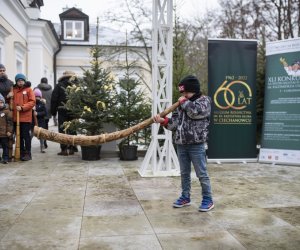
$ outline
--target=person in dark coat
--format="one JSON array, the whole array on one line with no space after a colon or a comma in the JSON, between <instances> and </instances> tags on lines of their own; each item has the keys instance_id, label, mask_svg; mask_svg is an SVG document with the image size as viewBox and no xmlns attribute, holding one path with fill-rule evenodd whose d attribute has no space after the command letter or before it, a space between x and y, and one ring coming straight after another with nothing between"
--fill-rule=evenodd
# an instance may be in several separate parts
<instances>
[{"instance_id":1,"label":"person in dark coat","mask_svg":"<svg viewBox=\"0 0 300 250\"><path fill-rule=\"evenodd\" d=\"M51 98L51 112L52 116L56 116L57 113L58 117L58 129L59 133L67 133L73 135L77 133L69 130L65 131L64 130L63 126L64 122L70 121L73 119L71 115L69 113L63 106L63 104L67 102L66 90L68 86L72 86L73 85L75 80L77 79L75 73L71 71L65 71L62 76L58 79L58 83L54 88ZM61 150L62 151L57 154L64 156L71 155L78 151L77 148L71 145L60 144Z\"/></svg>"},{"instance_id":2,"label":"person in dark coat","mask_svg":"<svg viewBox=\"0 0 300 250\"><path fill-rule=\"evenodd\" d=\"M2 156L2 162L3 164L7 164L9 160L9 137L12 135L13 131L13 122L12 113L5 103L5 99L0 93L0 143L2 147L3 151Z\"/></svg>"},{"instance_id":3,"label":"person in dark coat","mask_svg":"<svg viewBox=\"0 0 300 250\"><path fill-rule=\"evenodd\" d=\"M2 64L0 64L0 91L1 95L5 98L5 101L8 105L9 103L9 101L12 96L11 96L10 92L12 92L12 90L14 83L10 80L8 78L6 73L6 69L4 65Z\"/></svg>"},{"instance_id":4,"label":"person in dark coat","mask_svg":"<svg viewBox=\"0 0 300 250\"><path fill-rule=\"evenodd\" d=\"M4 97L7 108L8 106L12 111L13 99L13 91L12 91L14 83L7 77L6 70L5 66L2 64L0 64L0 94ZM14 141L13 136L12 134L9 138L9 161L13 160L12 159L13 145Z\"/></svg>"},{"instance_id":5,"label":"person in dark coat","mask_svg":"<svg viewBox=\"0 0 300 250\"><path fill-rule=\"evenodd\" d=\"M34 94L36 99L36 103L34 112L34 116L36 116L37 120L37 126L45 129L46 125L45 117L47 116L47 112L45 103L42 100L42 93L40 89L36 88L34 90ZM44 143L44 139L40 139L40 149L41 153L45 153L44 148L45 148Z\"/></svg>"},{"instance_id":6,"label":"person in dark coat","mask_svg":"<svg viewBox=\"0 0 300 250\"><path fill-rule=\"evenodd\" d=\"M51 112L51 98L53 90L51 85L49 83L48 85L48 80L46 77L42 77L40 82L42 82L36 87L41 91L43 99L46 101L46 108L47 114L45 117L45 126L44 128L48 130L49 126L49 121L51 118L52 117ZM48 147L47 142L48 141L44 140L44 147L46 148Z\"/></svg>"}]
</instances>

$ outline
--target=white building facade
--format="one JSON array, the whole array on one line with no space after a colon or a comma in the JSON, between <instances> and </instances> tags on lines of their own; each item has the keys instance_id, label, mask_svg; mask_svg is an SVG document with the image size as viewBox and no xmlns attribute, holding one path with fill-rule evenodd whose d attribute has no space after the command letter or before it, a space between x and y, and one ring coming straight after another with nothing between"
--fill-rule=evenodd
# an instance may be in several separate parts
<instances>
[{"instance_id":1,"label":"white building facade","mask_svg":"<svg viewBox=\"0 0 300 250\"><path fill-rule=\"evenodd\" d=\"M44 5L42 0L29 1L9 0L11 1L0 0L0 62L6 66L8 77L13 80L15 75L18 73L24 73L31 82L33 87L39 84L42 77L47 77L50 84L54 84L54 74L55 70L54 65L54 55L59 48L60 42L52 24L50 21L40 19L40 7Z\"/></svg>"},{"instance_id":2,"label":"white building facade","mask_svg":"<svg viewBox=\"0 0 300 250\"><path fill-rule=\"evenodd\" d=\"M89 24L89 16L77 8L72 8L66 9L59 15L61 22L57 25L48 20L40 19L40 8L47 9L42 0L0 0L0 63L4 64L9 78L13 81L16 74L21 73L25 74L34 88L38 85L42 77L48 77L48 83L54 87L58 80L62 75L64 71L71 70L80 76L83 74L83 69L90 69L91 56L90 51L91 47L97 44L102 48L103 53L100 59L103 63L102 66L110 71L115 80L123 78L125 71L119 66L125 64L125 48L129 48L128 58L130 63L134 61L137 66L135 70L135 77L143 82L145 93L151 97L152 84L151 67L137 55L144 53L145 48L143 46L127 44L127 34L103 26L99 27L97 32L96 24ZM112 142L102 146L104 150L111 151L116 150L116 142ZM106 131L111 132L115 130L115 126L107 125ZM146 49L151 53L151 46ZM132 53L129 51L135 51L139 53Z\"/></svg>"}]
</instances>

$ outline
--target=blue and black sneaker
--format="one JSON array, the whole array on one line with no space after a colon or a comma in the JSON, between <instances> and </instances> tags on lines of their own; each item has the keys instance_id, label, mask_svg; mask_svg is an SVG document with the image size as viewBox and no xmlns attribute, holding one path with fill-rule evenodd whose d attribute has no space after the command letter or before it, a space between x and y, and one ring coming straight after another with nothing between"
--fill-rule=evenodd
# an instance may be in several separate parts
<instances>
[{"instance_id":1,"label":"blue and black sneaker","mask_svg":"<svg viewBox=\"0 0 300 250\"><path fill-rule=\"evenodd\" d=\"M190 198L187 198L183 196L179 197L173 204L173 207L178 208L184 207L185 206L189 206L190 204L190 200L191 202Z\"/></svg>"},{"instance_id":2,"label":"blue and black sneaker","mask_svg":"<svg viewBox=\"0 0 300 250\"><path fill-rule=\"evenodd\" d=\"M203 198L202 202L199 208L199 211L204 212L210 211L210 210L214 208L214 204L212 200L210 199Z\"/></svg>"}]
</instances>

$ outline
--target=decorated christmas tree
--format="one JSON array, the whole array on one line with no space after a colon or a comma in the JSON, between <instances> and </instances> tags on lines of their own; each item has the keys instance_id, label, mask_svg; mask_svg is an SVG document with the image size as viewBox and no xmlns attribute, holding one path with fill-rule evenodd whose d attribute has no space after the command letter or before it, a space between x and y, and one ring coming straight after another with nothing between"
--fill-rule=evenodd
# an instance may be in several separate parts
<instances>
[{"instance_id":1,"label":"decorated christmas tree","mask_svg":"<svg viewBox=\"0 0 300 250\"><path fill-rule=\"evenodd\" d=\"M103 125L112 121L114 112L116 91L115 93L115 83L109 71L101 67L100 54L101 48L97 45L91 48L91 54L92 58L91 63L91 68L88 70L84 70L83 77L77 81L79 82L66 89L67 99L65 106L73 116L74 120L64 123L65 129L72 129L77 131L77 133L87 135L95 135L103 133Z\"/></svg>"}]
</instances>

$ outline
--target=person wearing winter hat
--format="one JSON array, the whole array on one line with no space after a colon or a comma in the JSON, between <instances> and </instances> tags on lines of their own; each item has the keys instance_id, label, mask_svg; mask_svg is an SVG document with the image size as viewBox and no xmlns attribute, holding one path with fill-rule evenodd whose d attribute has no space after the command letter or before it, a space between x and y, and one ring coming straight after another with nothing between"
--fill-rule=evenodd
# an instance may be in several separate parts
<instances>
[{"instance_id":1,"label":"person wearing winter hat","mask_svg":"<svg viewBox=\"0 0 300 250\"><path fill-rule=\"evenodd\" d=\"M9 101L12 96L12 92L13 82L7 78L6 69L4 65L2 64L0 64L0 91L1 95L5 98L6 103L9 103Z\"/></svg>"},{"instance_id":2,"label":"person wearing winter hat","mask_svg":"<svg viewBox=\"0 0 300 250\"><path fill-rule=\"evenodd\" d=\"M206 144L208 136L208 126L210 121L211 107L211 98L202 94L200 90L200 82L194 75L188 75L182 79L178 85L179 92L181 93L181 97L178 100L180 105L170 118L157 115L153 117L154 122L159 123L167 129L175 131L175 142L177 145L177 152L180 165L182 191L180 197L173 203L173 207L178 208L190 205L191 201L190 197L191 185L191 162L193 164L197 178L198 177L202 190L202 201L198 210L204 212L208 211L214 208L210 180L207 172L206 157Z\"/></svg>"},{"instance_id":3,"label":"person wearing winter hat","mask_svg":"<svg viewBox=\"0 0 300 250\"><path fill-rule=\"evenodd\" d=\"M52 87L49 83L48 85L48 80L46 77L42 77L44 78L41 78L40 83L37 87L41 90L43 98L44 99L45 99L47 114L45 117L45 129L47 129L48 131L49 125L49 121L51 118L52 117L51 112L51 98L53 90L52 91ZM46 149L48 147L47 142L48 141L44 140L44 145Z\"/></svg>"},{"instance_id":4,"label":"person wearing winter hat","mask_svg":"<svg viewBox=\"0 0 300 250\"><path fill-rule=\"evenodd\" d=\"M65 70L67 71L64 71L62 76L58 79L58 83L59 82L63 79L66 78L70 79L72 77L76 77L76 76L75 72L69 70Z\"/></svg>"},{"instance_id":5,"label":"person wearing winter hat","mask_svg":"<svg viewBox=\"0 0 300 250\"><path fill-rule=\"evenodd\" d=\"M178 86L179 87L179 91L180 93L187 92L198 94L200 94L200 83L198 79L194 76L193 75L189 75L185 77L184 77L180 82Z\"/></svg>"},{"instance_id":6,"label":"person wearing winter hat","mask_svg":"<svg viewBox=\"0 0 300 250\"><path fill-rule=\"evenodd\" d=\"M13 133L13 123L12 112L7 106L5 103L5 99L0 93L0 143L2 147L3 150L2 155L2 162L3 164L7 164L9 160L9 139Z\"/></svg>"},{"instance_id":7,"label":"person wearing winter hat","mask_svg":"<svg viewBox=\"0 0 300 250\"><path fill-rule=\"evenodd\" d=\"M36 99L36 103L34 113L34 115L37 119L37 123L39 123L34 125L38 125L37 126L45 129L46 127L46 123L45 118L47 114L46 106L44 102L43 100L42 102L42 93L40 89L39 88L35 88L34 90L34 94ZM45 147L44 143L44 139L40 139L40 151L41 153L45 153L44 149Z\"/></svg>"},{"instance_id":8,"label":"person wearing winter hat","mask_svg":"<svg viewBox=\"0 0 300 250\"><path fill-rule=\"evenodd\" d=\"M13 81L11 81L8 77L6 73L6 67L2 64L0 64L0 93L5 99L5 101L10 110L12 110L13 100L13 90L12 92L13 86ZM13 145L14 141L13 136L10 136L9 139L9 161L13 160L12 159L13 149Z\"/></svg>"},{"instance_id":9,"label":"person wearing winter hat","mask_svg":"<svg viewBox=\"0 0 300 250\"><path fill-rule=\"evenodd\" d=\"M13 117L15 124L17 120L17 112L19 112L20 130L20 155L22 161L27 161L32 159L31 152L31 135L30 135L32 120L32 111L35 105L35 97L33 91L30 87L28 82L26 80L26 75L18 73L15 77L15 84L13 90Z\"/></svg>"},{"instance_id":10,"label":"person wearing winter hat","mask_svg":"<svg viewBox=\"0 0 300 250\"><path fill-rule=\"evenodd\" d=\"M38 88L34 88L33 92L34 92L35 97L39 97L40 100L42 97L42 93L40 89Z\"/></svg>"},{"instance_id":11,"label":"person wearing winter hat","mask_svg":"<svg viewBox=\"0 0 300 250\"><path fill-rule=\"evenodd\" d=\"M63 108L63 104L66 103L67 99L66 93L65 90L66 90L68 86L70 86L74 84L76 79L76 75L74 72L70 71L65 71L62 76L58 79L58 82L54 89L52 93L51 100L51 112L52 116L58 116L58 129L59 133L67 133L72 135L76 135L76 131L69 131L71 130L64 131L64 127L63 126L64 122L66 122L72 120L73 118L65 108ZM67 155L71 155L78 151L77 147L70 145L60 144L61 152L58 153L58 155L67 156Z\"/></svg>"}]
</instances>

